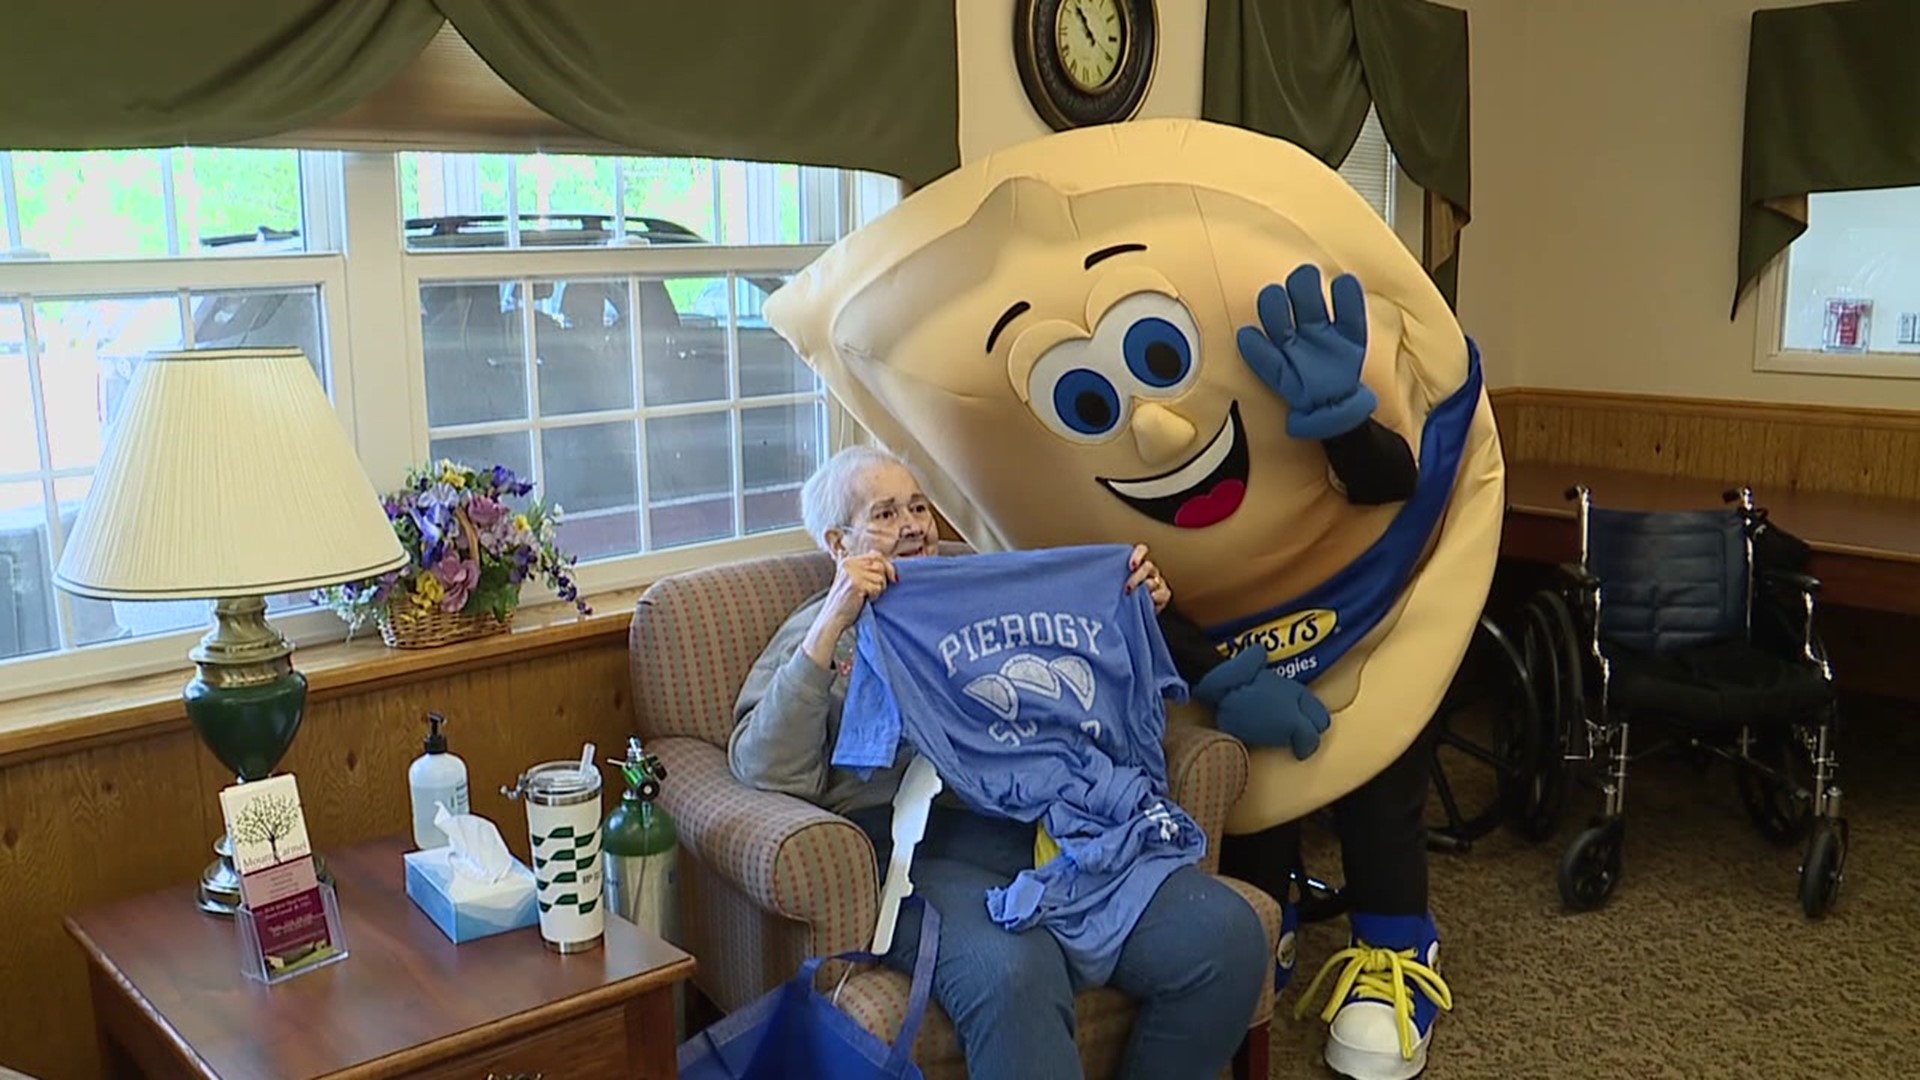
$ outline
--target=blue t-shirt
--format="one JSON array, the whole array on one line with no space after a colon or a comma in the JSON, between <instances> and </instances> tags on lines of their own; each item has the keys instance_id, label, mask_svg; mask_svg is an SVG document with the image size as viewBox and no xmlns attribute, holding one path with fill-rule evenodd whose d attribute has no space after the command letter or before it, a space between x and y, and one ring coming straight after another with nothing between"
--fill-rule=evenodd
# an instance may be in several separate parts
<instances>
[{"instance_id":1,"label":"blue t-shirt","mask_svg":"<svg viewBox=\"0 0 1920 1080\"><path fill-rule=\"evenodd\" d=\"M1103 985L1138 917L1168 874L1201 858L1207 841L1196 823L1168 797L1164 749L1165 697L1184 700L1188 688L1176 672L1144 587L1125 593L1130 547L1104 545L966 556L914 558L897 562L898 580L865 609L858 625L858 650L832 764L861 771L891 765L902 738L933 763L944 784L976 812L1044 825L1062 853L984 898L995 921L1012 931L1043 924L1059 939L1081 986Z\"/></svg>"}]
</instances>

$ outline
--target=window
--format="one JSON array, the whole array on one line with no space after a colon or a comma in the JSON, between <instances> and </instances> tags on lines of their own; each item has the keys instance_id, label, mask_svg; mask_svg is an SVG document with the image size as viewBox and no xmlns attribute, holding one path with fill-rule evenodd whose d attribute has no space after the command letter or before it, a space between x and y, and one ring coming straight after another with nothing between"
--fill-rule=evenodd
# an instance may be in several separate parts
<instances>
[{"instance_id":1,"label":"window","mask_svg":"<svg viewBox=\"0 0 1920 1080\"><path fill-rule=\"evenodd\" d=\"M731 162L538 155L523 156L402 154L400 179L410 275L419 298L431 456L496 461L540 479L545 495L565 509L561 542L584 560L609 559L792 528L799 523L798 489L826 449L827 395L817 379L759 314L765 298L831 240L895 201L891 184L877 191L836 170Z\"/></svg>"},{"instance_id":2,"label":"window","mask_svg":"<svg viewBox=\"0 0 1920 1080\"><path fill-rule=\"evenodd\" d=\"M1809 228L1762 279L1757 369L1816 373L1920 377L1920 187L1813 194L1809 199Z\"/></svg>"},{"instance_id":3,"label":"window","mask_svg":"<svg viewBox=\"0 0 1920 1080\"><path fill-rule=\"evenodd\" d=\"M433 456L507 465L535 478L542 496L566 509L561 542L580 557L583 588L618 588L690 563L798 542L798 486L830 449L831 403L824 389L760 315L764 297L841 235L896 203L899 184L885 177L775 164L588 156L178 149L87 153L0 153L0 699L178 664L208 621L206 603L104 603L54 590L50 577L133 369L148 352L186 347L299 345L313 361L377 486L395 484L408 466ZM340 636L342 624L293 596L271 598L282 628L299 643Z\"/></svg>"},{"instance_id":4,"label":"window","mask_svg":"<svg viewBox=\"0 0 1920 1080\"><path fill-rule=\"evenodd\" d=\"M300 346L325 384L330 379L329 308L340 289L340 257L328 250L337 230L318 222L332 208L311 190L315 180L338 168L337 156L268 150L221 149L74 153L0 153L0 219L6 222L0 267L0 660L162 635L207 624L206 602L126 603L77 598L53 589L50 578L135 368L149 352L244 343ZM311 605L302 597L271 597L271 608L282 613Z\"/></svg>"}]
</instances>

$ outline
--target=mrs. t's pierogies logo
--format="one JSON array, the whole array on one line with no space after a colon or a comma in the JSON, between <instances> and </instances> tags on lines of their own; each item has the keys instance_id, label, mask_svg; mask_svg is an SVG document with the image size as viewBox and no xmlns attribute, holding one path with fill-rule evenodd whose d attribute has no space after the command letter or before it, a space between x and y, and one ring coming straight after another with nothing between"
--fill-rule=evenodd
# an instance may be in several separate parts
<instances>
[{"instance_id":1,"label":"mrs. t's pierogies logo","mask_svg":"<svg viewBox=\"0 0 1920 1080\"><path fill-rule=\"evenodd\" d=\"M943 636L937 646L950 680L959 677L962 660L970 667L988 658L1009 652L997 669L970 678L962 691L998 717L987 733L997 741L1014 748L1038 734L1038 723L1020 718L1022 692L1059 703L1069 694L1089 713L1096 703L1096 678L1089 656L1100 656L1098 638L1105 624L1100 620L1063 612L1032 612L1009 614L968 623ZM1078 723L1079 728L1098 740L1101 722L1090 717ZM1025 650L1044 647L1071 652L1047 657Z\"/></svg>"},{"instance_id":2,"label":"mrs. t's pierogies logo","mask_svg":"<svg viewBox=\"0 0 1920 1080\"><path fill-rule=\"evenodd\" d=\"M1330 608L1313 608L1293 612L1236 635L1223 651L1231 656L1252 648L1258 648L1266 654L1269 667L1284 677L1291 678L1317 670L1319 663L1317 656L1304 655L1331 638L1338 624L1338 614Z\"/></svg>"}]
</instances>

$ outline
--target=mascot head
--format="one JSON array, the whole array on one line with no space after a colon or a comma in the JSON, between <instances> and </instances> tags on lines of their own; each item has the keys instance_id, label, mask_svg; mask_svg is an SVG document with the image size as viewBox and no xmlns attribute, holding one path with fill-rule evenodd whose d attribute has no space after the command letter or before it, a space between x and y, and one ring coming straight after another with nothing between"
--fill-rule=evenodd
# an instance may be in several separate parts
<instances>
[{"instance_id":1,"label":"mascot head","mask_svg":"<svg viewBox=\"0 0 1920 1080\"><path fill-rule=\"evenodd\" d=\"M1151 120L1054 134L976 161L926 187L831 249L767 301L766 316L864 426L920 470L937 505L971 543L984 550L1102 542L1148 543L1183 612L1205 627L1249 622L1341 573L1378 542L1402 508L1355 505L1333 472L1323 443L1288 435L1288 405L1240 354L1238 331L1261 324L1259 294L1305 264L1357 278L1365 292L1366 347L1360 378L1378 401L1371 418L1419 450L1426 418L1469 380L1469 344L1443 298L1385 221L1334 171L1294 145L1238 128L1190 120ZM1420 567L1388 616L1311 685L1335 716L1322 750L1302 763L1283 750L1256 753L1253 782L1229 826L1238 833L1290 818L1340 796L1399 755L1434 710L1462 655L1490 581L1503 502L1491 410L1478 400L1442 522L1424 538Z\"/></svg>"}]
</instances>

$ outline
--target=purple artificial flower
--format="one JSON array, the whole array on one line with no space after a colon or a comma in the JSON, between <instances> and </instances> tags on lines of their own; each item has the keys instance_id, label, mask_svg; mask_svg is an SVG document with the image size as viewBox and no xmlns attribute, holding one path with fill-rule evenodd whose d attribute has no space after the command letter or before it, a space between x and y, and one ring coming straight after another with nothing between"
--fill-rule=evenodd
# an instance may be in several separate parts
<instances>
[{"instance_id":1,"label":"purple artificial flower","mask_svg":"<svg viewBox=\"0 0 1920 1080\"><path fill-rule=\"evenodd\" d=\"M420 505L444 509L451 508L459 505L463 499L462 491L445 482L436 482L429 487L423 488L418 499Z\"/></svg>"},{"instance_id":2,"label":"purple artificial flower","mask_svg":"<svg viewBox=\"0 0 1920 1080\"><path fill-rule=\"evenodd\" d=\"M464 608L473 590L479 584L481 572L477 563L448 554L435 564L434 572L445 588L445 595L440 608L449 614L458 613Z\"/></svg>"},{"instance_id":3,"label":"purple artificial flower","mask_svg":"<svg viewBox=\"0 0 1920 1080\"><path fill-rule=\"evenodd\" d=\"M476 496L467 505L467 512L469 517L477 527L483 530L506 517L510 511L505 505L487 496Z\"/></svg>"}]
</instances>

